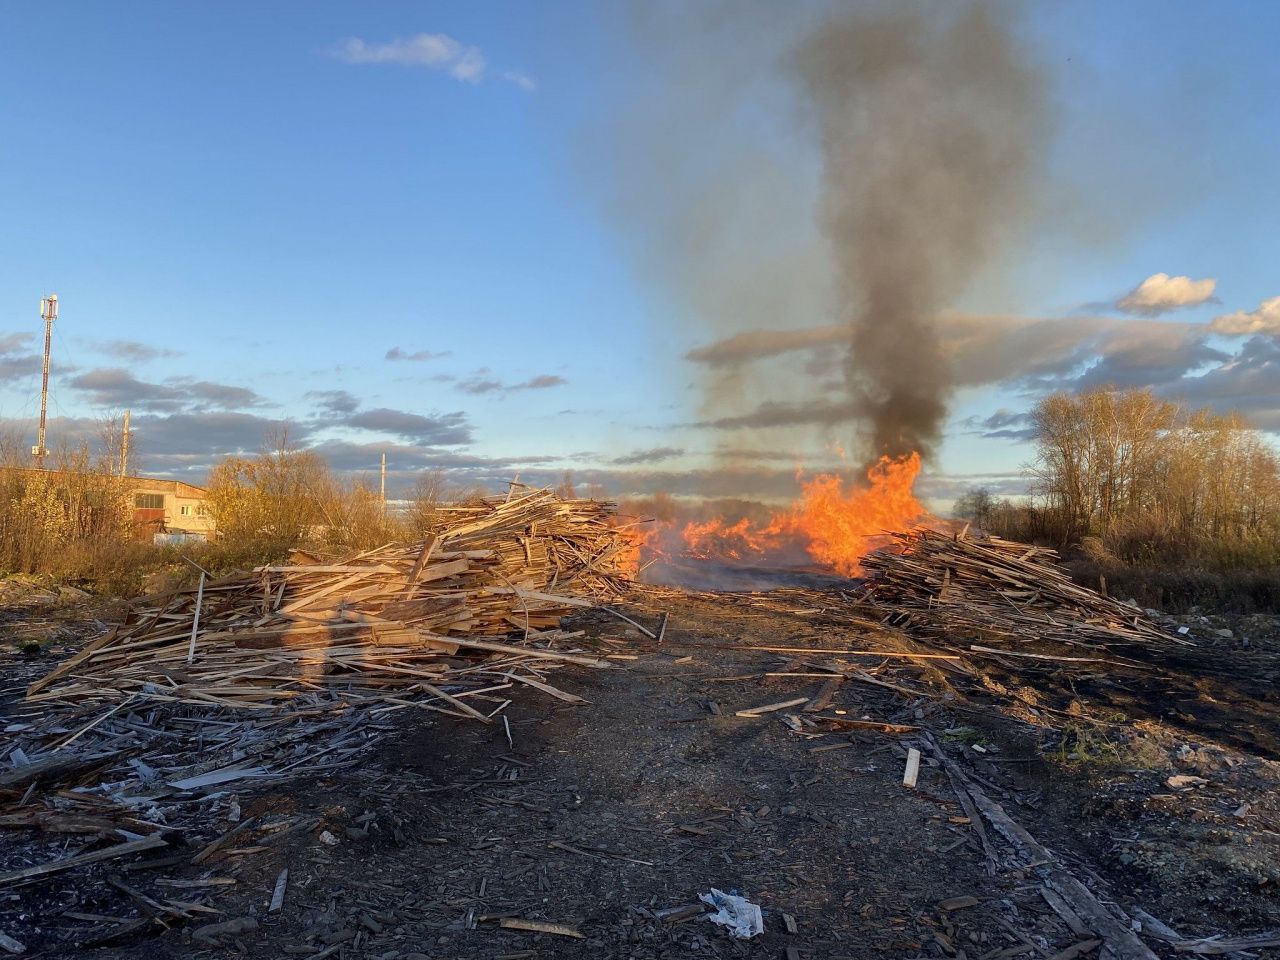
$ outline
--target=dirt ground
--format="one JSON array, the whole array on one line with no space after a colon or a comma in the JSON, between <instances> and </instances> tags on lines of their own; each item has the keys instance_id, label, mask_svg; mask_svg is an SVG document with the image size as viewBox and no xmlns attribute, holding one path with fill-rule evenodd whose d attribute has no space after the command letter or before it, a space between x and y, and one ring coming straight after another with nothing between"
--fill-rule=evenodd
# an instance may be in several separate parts
<instances>
[{"instance_id":1,"label":"dirt ground","mask_svg":"<svg viewBox=\"0 0 1280 960\"><path fill-rule=\"evenodd\" d=\"M652 626L662 610L671 614L662 644L599 612L580 617L586 646L615 657L616 670L566 669L553 675L556 686L591 702L574 706L525 689L508 710L506 725L409 717L362 762L321 781L281 783L234 797L242 823L303 816L306 829L280 830L197 866L183 855L92 867L0 891L0 932L20 939L31 957L174 958L223 956L341 958L983 957L1090 956L1089 938L1051 910L1037 865L994 837L991 860L929 740L1104 901L1147 912L1186 936L1237 935L1280 925L1280 707L1275 694L1277 647L1260 622L1249 646L1217 636L1187 655L1137 682L993 674L985 688L951 682L945 672L883 657L854 658L884 684L846 679L821 713L804 713L804 703L748 718L734 712L818 695L828 682L811 664L832 655L753 652L748 645L867 650L869 639L811 603L654 594L626 610ZM224 935L144 922L133 933L91 948L75 945L107 919L147 918L137 896L163 899L176 894L207 909L208 924L244 921ZM743 895L763 908L764 934L737 941L693 907L712 888ZM10 696L78 641L70 631L42 654L6 654L3 688ZM922 746L925 760L915 790L902 784L907 747ZM237 824L214 816L200 835L181 840L195 851ZM833 729L841 720L904 725L911 730ZM266 909L280 872L289 869L282 910ZM512 929L503 920L563 924L561 933ZM12 855L27 833L8 829L2 853ZM1147 942L1160 956L1174 955L1159 939Z\"/></svg>"}]
</instances>

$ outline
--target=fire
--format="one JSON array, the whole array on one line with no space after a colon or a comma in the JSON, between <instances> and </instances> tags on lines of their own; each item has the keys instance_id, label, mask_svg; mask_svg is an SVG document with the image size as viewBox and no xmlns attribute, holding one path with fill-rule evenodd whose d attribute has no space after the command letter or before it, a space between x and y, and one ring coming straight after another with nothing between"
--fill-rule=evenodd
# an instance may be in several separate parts
<instances>
[{"instance_id":1,"label":"fire","mask_svg":"<svg viewBox=\"0 0 1280 960\"><path fill-rule=\"evenodd\" d=\"M771 528L755 529L748 518L744 518L731 525L718 518L703 522L691 521L683 527L682 536L688 555L702 559L716 557L738 560L749 559L763 555L770 549Z\"/></svg>"},{"instance_id":2,"label":"fire","mask_svg":"<svg viewBox=\"0 0 1280 960\"><path fill-rule=\"evenodd\" d=\"M859 574L861 557L880 544L878 539L887 533L911 527L928 513L913 493L913 486L921 466L920 455L913 453L896 460L884 456L867 474L868 486L845 491L841 476L826 474L804 483L802 495L785 516L785 525L807 537L807 549L815 561L848 576Z\"/></svg>"},{"instance_id":3,"label":"fire","mask_svg":"<svg viewBox=\"0 0 1280 960\"><path fill-rule=\"evenodd\" d=\"M866 484L847 488L842 476L825 473L801 482L802 492L795 502L762 524L745 517L732 523L720 518L687 522L679 528L673 520L655 525L642 535L641 549L647 557L669 558L674 552L696 559L716 559L753 563L789 555L797 557L806 552L814 562L849 577L861 573L860 558L883 543L885 534L909 528L926 518L928 513L913 493L913 485L922 465L918 453L895 459L884 457L867 472Z\"/></svg>"}]
</instances>

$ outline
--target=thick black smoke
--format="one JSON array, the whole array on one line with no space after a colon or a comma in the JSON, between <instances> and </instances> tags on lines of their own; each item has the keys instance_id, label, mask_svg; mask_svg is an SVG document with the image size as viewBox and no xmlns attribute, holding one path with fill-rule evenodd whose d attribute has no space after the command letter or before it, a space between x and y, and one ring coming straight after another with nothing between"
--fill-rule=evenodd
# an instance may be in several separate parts
<instances>
[{"instance_id":1,"label":"thick black smoke","mask_svg":"<svg viewBox=\"0 0 1280 960\"><path fill-rule=\"evenodd\" d=\"M953 4L893 2L787 4L736 2L724 4L642 5L637 15L638 79L592 141L591 165L608 176L608 215L643 264L643 277L670 295L681 326L694 322L706 341L775 343L822 328L835 334L800 367L770 368L759 356L700 366L704 424L735 447L801 448L817 437L855 442L861 460L917 450L928 457L939 439L953 385L937 329L939 313L956 303L1039 201L1047 126L1046 87L1017 33L1014 7L980 2Z\"/></svg>"},{"instance_id":2,"label":"thick black smoke","mask_svg":"<svg viewBox=\"0 0 1280 960\"><path fill-rule=\"evenodd\" d=\"M846 11L831 18L802 43L794 58L822 149L823 169L818 218L830 247L851 329L847 376L856 416L869 427L872 456L930 452L940 438L952 382L935 323L941 309L960 293L1032 201L1031 182L1044 134L1043 84L1021 55L1005 21L977 3L948 18L945 7L916 8L897 4L883 9Z\"/></svg>"}]
</instances>

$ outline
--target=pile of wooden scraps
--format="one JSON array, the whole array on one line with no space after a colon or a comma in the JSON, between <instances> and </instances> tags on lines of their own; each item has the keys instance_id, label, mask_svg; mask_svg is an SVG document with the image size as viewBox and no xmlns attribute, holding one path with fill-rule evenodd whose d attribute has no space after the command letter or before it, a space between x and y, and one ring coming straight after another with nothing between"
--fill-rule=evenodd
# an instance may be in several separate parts
<instances>
[{"instance_id":1,"label":"pile of wooden scraps","mask_svg":"<svg viewBox=\"0 0 1280 960\"><path fill-rule=\"evenodd\" d=\"M518 686L573 703L582 699L550 684L547 673L568 663L598 668L612 664L576 647L579 634L559 629L562 616L577 609L600 606L626 588L636 560L633 542L615 522L612 504L560 498L547 491L515 488L511 496L440 511L437 524L419 544L391 545L336 562L316 558L216 579L204 575L195 587L138 600L118 625L28 687L26 702L9 715L0 749L0 891L30 884L58 884L49 903L102 899L85 882L109 862L112 871L186 864L204 871L217 860L216 877L170 880L183 896L161 901L109 876L104 881L141 905L142 917L110 919L95 912L62 914L95 925L76 935L81 946L95 945L186 920L206 922L219 911L194 892L207 883L229 883L240 862L295 830L312 830L320 843L337 842L313 816L241 820L237 795L296 777L319 777L359 763L372 745L395 729L392 713L424 709L487 723L499 719ZM67 835L85 839L68 853Z\"/></svg>"},{"instance_id":2,"label":"pile of wooden scraps","mask_svg":"<svg viewBox=\"0 0 1280 960\"><path fill-rule=\"evenodd\" d=\"M0 752L0 896L14 901L29 924L23 938L35 928L48 944L51 937L86 948L190 923L200 926L217 920L221 912L211 901L231 885L242 869L254 870L287 837L305 830L315 842L325 843L324 821L304 813L270 812L257 817L242 817L239 799L254 790L303 777L320 778L360 763L370 746L395 729L392 718L326 694L304 694L280 712L248 712L137 695L107 708L89 703L79 709L37 710L8 722ZM146 877L149 894L135 888Z\"/></svg>"},{"instance_id":3,"label":"pile of wooden scraps","mask_svg":"<svg viewBox=\"0 0 1280 960\"><path fill-rule=\"evenodd\" d=\"M1097 650L1139 651L1150 645L1186 644L1187 640L1165 633L1140 610L1074 584L1052 550L994 538L979 539L922 529L894 535L896 550L873 552L861 562L874 576L857 605L862 613L873 613L881 621L934 646L982 653L985 645L1011 655L1066 662L1071 658L1015 651L1021 646L1037 643L1060 644ZM1093 657L1083 657L1080 662L1097 662Z\"/></svg>"},{"instance_id":4,"label":"pile of wooden scraps","mask_svg":"<svg viewBox=\"0 0 1280 960\"><path fill-rule=\"evenodd\" d=\"M422 543L387 546L334 563L317 562L268 567L219 579L202 578L198 586L136 601L123 622L28 688L29 704L100 704L129 698L267 710L302 695L337 687L347 699L372 699L399 706L408 702L476 719L488 719L493 707L477 708L466 698L488 696L519 682L552 692L542 673L561 663L608 666L596 658L555 649L578 635L559 630L560 618L577 608L596 606L624 589L635 560L632 542L614 523L613 504L587 500L563 500L548 490L520 491L518 495L441 511L437 528Z\"/></svg>"},{"instance_id":5,"label":"pile of wooden scraps","mask_svg":"<svg viewBox=\"0 0 1280 960\"><path fill-rule=\"evenodd\" d=\"M585 499L565 500L548 490L523 488L513 484L514 496L489 498L481 502L444 507L439 511L439 535L442 550L493 550L505 576L529 587L611 598L629 586L637 571L639 556L636 539L619 526L614 503Z\"/></svg>"}]
</instances>

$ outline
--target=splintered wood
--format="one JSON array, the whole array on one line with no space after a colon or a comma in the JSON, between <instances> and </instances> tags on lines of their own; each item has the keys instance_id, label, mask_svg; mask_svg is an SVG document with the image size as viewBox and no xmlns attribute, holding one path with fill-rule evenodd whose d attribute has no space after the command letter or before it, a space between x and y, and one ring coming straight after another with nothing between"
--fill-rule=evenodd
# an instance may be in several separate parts
<instances>
[{"instance_id":1,"label":"splintered wood","mask_svg":"<svg viewBox=\"0 0 1280 960\"><path fill-rule=\"evenodd\" d=\"M1159 629L1143 612L1073 583L1050 549L993 538L973 539L923 529L894 535L897 550L872 552L861 562L874 576L866 592L857 602L859 610L934 646L993 655L1034 656L1011 649L1022 643L1047 642L1094 649L1123 648L1186 643ZM1037 655L1038 660L1069 662L1096 662L1089 658L1071 658Z\"/></svg>"},{"instance_id":2,"label":"splintered wood","mask_svg":"<svg viewBox=\"0 0 1280 960\"><path fill-rule=\"evenodd\" d=\"M303 695L338 687L347 699L426 707L487 723L493 707L478 708L464 698L521 682L556 695L541 673L563 661L605 668L605 661L552 649L555 643L574 637L559 630L560 619L575 608L588 607L617 595L635 570L634 544L616 527L612 503L561 499L550 491L516 488L512 496L442 509L437 529L421 543L390 545L337 562L265 567L137 601L120 624L28 688L28 703L83 705L140 698L149 701L266 711Z\"/></svg>"}]
</instances>

